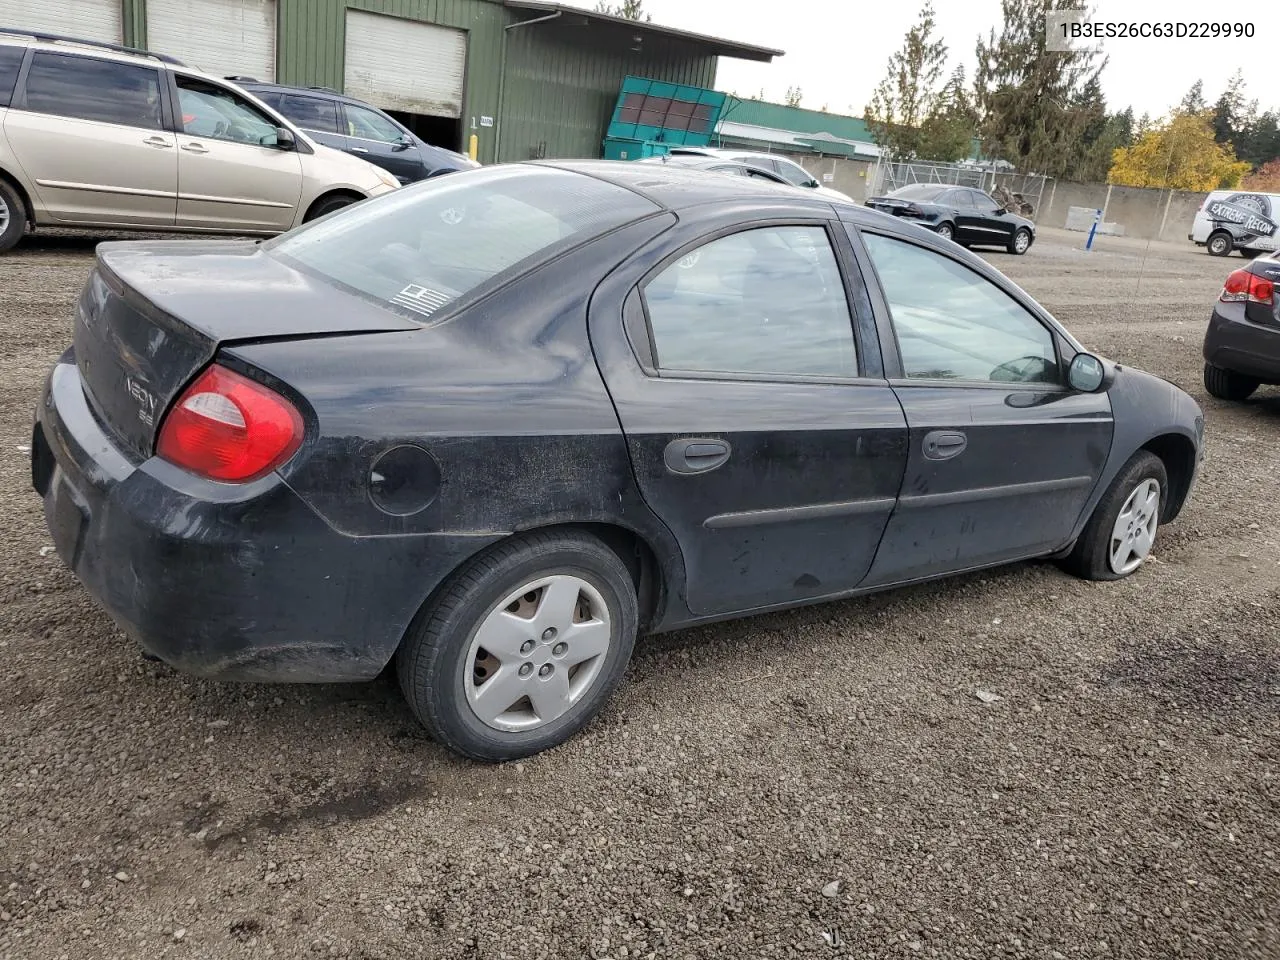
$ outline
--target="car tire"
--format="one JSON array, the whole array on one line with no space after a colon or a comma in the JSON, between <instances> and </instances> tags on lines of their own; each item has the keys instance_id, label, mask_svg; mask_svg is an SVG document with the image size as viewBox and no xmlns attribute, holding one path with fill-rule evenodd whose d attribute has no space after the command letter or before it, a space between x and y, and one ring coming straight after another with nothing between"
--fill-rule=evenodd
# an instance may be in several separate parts
<instances>
[{"instance_id":1,"label":"car tire","mask_svg":"<svg viewBox=\"0 0 1280 960\"><path fill-rule=\"evenodd\" d=\"M354 203L359 202L360 198L347 194L336 194L320 199L308 211L303 222L308 223L341 209Z\"/></svg>"},{"instance_id":2,"label":"car tire","mask_svg":"<svg viewBox=\"0 0 1280 960\"><path fill-rule=\"evenodd\" d=\"M1031 232L1025 228L1019 228L1015 233L1008 243L1007 250L1010 254L1017 255L1023 255L1030 249L1033 238Z\"/></svg>"},{"instance_id":3,"label":"car tire","mask_svg":"<svg viewBox=\"0 0 1280 960\"><path fill-rule=\"evenodd\" d=\"M1218 231L1211 235L1206 242L1206 246L1207 252L1211 255L1221 257L1227 256L1232 252L1234 245L1234 241L1230 234L1224 231Z\"/></svg>"},{"instance_id":4,"label":"car tire","mask_svg":"<svg viewBox=\"0 0 1280 960\"><path fill-rule=\"evenodd\" d=\"M0 178L0 252L5 252L16 246L24 234L26 227L26 208L19 194L9 183Z\"/></svg>"},{"instance_id":5,"label":"car tire","mask_svg":"<svg viewBox=\"0 0 1280 960\"><path fill-rule=\"evenodd\" d=\"M1066 571L1085 580L1098 581L1119 580L1137 571L1149 556L1165 504L1169 486L1166 468L1160 458L1145 450L1140 450L1125 464L1102 497L1072 550L1060 563ZM1144 532L1150 541L1124 539L1136 531L1140 537ZM1155 504L1149 501L1154 488ZM1129 514L1122 523L1122 514Z\"/></svg>"},{"instance_id":6,"label":"car tire","mask_svg":"<svg viewBox=\"0 0 1280 960\"><path fill-rule=\"evenodd\" d=\"M1235 402L1241 402L1248 399L1260 386L1260 380L1229 370L1206 363L1204 366L1203 379L1205 387L1209 394L1218 399Z\"/></svg>"},{"instance_id":7,"label":"car tire","mask_svg":"<svg viewBox=\"0 0 1280 960\"><path fill-rule=\"evenodd\" d=\"M949 240L954 240L954 226L949 222L944 222L936 227L935 232L944 239Z\"/></svg>"},{"instance_id":8,"label":"car tire","mask_svg":"<svg viewBox=\"0 0 1280 960\"><path fill-rule=\"evenodd\" d=\"M618 555L596 537L575 531L535 532L505 541L466 563L424 607L410 628L396 660L400 687L413 712L433 738L456 753L475 760L492 762L523 759L569 740L597 714L620 684L632 653L638 626L638 605L632 576ZM484 649L487 636L506 649ZM574 665L574 657L601 651Z\"/></svg>"}]
</instances>

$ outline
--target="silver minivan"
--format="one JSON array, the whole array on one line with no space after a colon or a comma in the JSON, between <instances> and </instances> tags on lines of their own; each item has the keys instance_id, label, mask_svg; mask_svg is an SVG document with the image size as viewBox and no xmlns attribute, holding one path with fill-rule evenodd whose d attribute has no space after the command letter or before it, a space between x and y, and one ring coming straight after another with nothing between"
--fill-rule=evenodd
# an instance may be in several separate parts
<instances>
[{"instance_id":1,"label":"silver minivan","mask_svg":"<svg viewBox=\"0 0 1280 960\"><path fill-rule=\"evenodd\" d=\"M400 185L393 175L357 157L317 144L288 120L240 88L160 55L117 46L50 36L0 31L0 252L14 247L29 225L255 235L274 235L354 202L396 189Z\"/></svg>"}]
</instances>

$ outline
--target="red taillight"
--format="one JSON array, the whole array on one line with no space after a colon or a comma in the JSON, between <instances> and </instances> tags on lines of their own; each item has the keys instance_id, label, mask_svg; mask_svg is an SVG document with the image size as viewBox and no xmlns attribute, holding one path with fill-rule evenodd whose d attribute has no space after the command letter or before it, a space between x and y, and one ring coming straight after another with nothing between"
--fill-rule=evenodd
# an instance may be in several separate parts
<instances>
[{"instance_id":1,"label":"red taillight","mask_svg":"<svg viewBox=\"0 0 1280 960\"><path fill-rule=\"evenodd\" d=\"M1220 302L1252 302L1267 305L1273 304L1274 286L1273 281L1257 276L1245 268L1233 272L1227 279L1220 297Z\"/></svg>"},{"instance_id":2,"label":"red taillight","mask_svg":"<svg viewBox=\"0 0 1280 960\"><path fill-rule=\"evenodd\" d=\"M297 451L303 438L303 420L294 406L274 391L229 369L214 364L184 392L162 424L156 451L159 456L189 471L214 480L226 482L245 482L260 478L282 464Z\"/></svg>"}]
</instances>

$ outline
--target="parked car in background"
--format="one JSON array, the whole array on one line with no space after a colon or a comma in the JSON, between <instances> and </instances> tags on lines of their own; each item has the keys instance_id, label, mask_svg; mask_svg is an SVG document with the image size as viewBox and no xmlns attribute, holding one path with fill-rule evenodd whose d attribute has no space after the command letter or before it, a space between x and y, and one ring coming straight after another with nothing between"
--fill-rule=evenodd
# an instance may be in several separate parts
<instances>
[{"instance_id":1,"label":"parked car in background","mask_svg":"<svg viewBox=\"0 0 1280 960\"><path fill-rule=\"evenodd\" d=\"M483 761L523 757L567 740L595 715L620 683L638 635L870 592L1030 558L1052 557L1090 581L1133 575L1189 497L1201 463L1203 416L1193 398L1165 380L1094 357L1037 303L976 255L891 217L747 178L633 163L586 161L502 165L430 179L268 242L102 243L74 316L73 346L55 363L36 408L31 473L57 553L143 648L178 668L213 678L287 682L371 680L393 661L414 714L447 747Z\"/></svg>"},{"instance_id":2,"label":"parked car in background","mask_svg":"<svg viewBox=\"0 0 1280 960\"><path fill-rule=\"evenodd\" d=\"M643 159L639 162L652 164L667 165L733 176L748 177L788 187L793 185L779 174L748 163L698 155L663 155Z\"/></svg>"},{"instance_id":3,"label":"parked car in background","mask_svg":"<svg viewBox=\"0 0 1280 960\"><path fill-rule=\"evenodd\" d=\"M799 164L787 158L764 152L727 148L703 147L687 147L683 146L670 149L670 156L704 156L739 162L777 173L790 185L813 190L820 196L851 202L851 198L840 192L824 186L811 174Z\"/></svg>"},{"instance_id":4,"label":"parked car in background","mask_svg":"<svg viewBox=\"0 0 1280 960\"><path fill-rule=\"evenodd\" d=\"M1211 315L1203 345L1205 387L1210 394L1220 399L1235 401L1247 400L1262 384L1280 384L1280 301L1275 293L1280 281L1280 254L1271 253L1230 274Z\"/></svg>"},{"instance_id":5,"label":"parked car in background","mask_svg":"<svg viewBox=\"0 0 1280 960\"><path fill-rule=\"evenodd\" d=\"M404 184L451 172L478 167L478 163L461 153L427 143L386 113L366 103L325 88L302 88L260 82L252 78L234 76L227 78L280 112L319 143L349 153L386 169Z\"/></svg>"},{"instance_id":6,"label":"parked car in background","mask_svg":"<svg viewBox=\"0 0 1280 960\"><path fill-rule=\"evenodd\" d=\"M932 230L941 236L966 246L999 246L1016 255L1025 254L1035 240L1035 223L1029 219L1008 211L985 191L969 187L941 184L909 184L885 195L868 199L865 204L874 209L915 222Z\"/></svg>"},{"instance_id":7,"label":"parked car in background","mask_svg":"<svg viewBox=\"0 0 1280 960\"><path fill-rule=\"evenodd\" d=\"M383 169L316 143L282 116L237 88L161 55L112 45L39 34L0 31L0 251L14 247L29 225L260 235L276 234L355 202L396 189L399 182Z\"/></svg>"},{"instance_id":8,"label":"parked car in background","mask_svg":"<svg viewBox=\"0 0 1280 960\"><path fill-rule=\"evenodd\" d=\"M1197 211L1189 238L1215 256L1225 256L1238 249L1244 257L1253 257L1265 252L1275 251L1280 245L1280 222L1275 218L1280 211L1280 195L1240 190L1219 190L1210 193Z\"/></svg>"}]
</instances>

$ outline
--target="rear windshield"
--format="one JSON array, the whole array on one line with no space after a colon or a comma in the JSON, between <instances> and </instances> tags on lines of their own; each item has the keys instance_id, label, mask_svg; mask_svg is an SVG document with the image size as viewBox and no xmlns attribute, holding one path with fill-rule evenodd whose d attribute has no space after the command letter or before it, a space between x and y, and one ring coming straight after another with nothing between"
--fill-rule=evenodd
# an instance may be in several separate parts
<instances>
[{"instance_id":1,"label":"rear windshield","mask_svg":"<svg viewBox=\"0 0 1280 960\"><path fill-rule=\"evenodd\" d=\"M951 189L951 185L917 184L913 184L901 188L892 192L889 196L898 199L925 201L933 200L944 190Z\"/></svg>"},{"instance_id":2,"label":"rear windshield","mask_svg":"<svg viewBox=\"0 0 1280 960\"><path fill-rule=\"evenodd\" d=\"M659 206L627 190L574 172L526 166L499 166L452 174L423 181L374 200L366 201L264 245L272 253L385 304L409 311L421 320L500 275L548 255L552 248L582 242L619 225L659 211Z\"/></svg>"}]
</instances>

